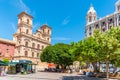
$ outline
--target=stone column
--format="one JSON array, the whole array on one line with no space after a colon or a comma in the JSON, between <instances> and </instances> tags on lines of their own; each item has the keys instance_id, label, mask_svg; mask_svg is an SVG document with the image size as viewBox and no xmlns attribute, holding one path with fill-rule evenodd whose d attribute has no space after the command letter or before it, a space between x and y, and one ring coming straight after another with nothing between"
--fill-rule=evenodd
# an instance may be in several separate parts
<instances>
[{"instance_id":1,"label":"stone column","mask_svg":"<svg viewBox=\"0 0 120 80\"><path fill-rule=\"evenodd\" d=\"M116 22L116 14L114 14L114 27L117 27Z\"/></svg>"},{"instance_id":2,"label":"stone column","mask_svg":"<svg viewBox=\"0 0 120 80\"><path fill-rule=\"evenodd\" d=\"M99 19L99 28L102 33L101 28L101 21Z\"/></svg>"},{"instance_id":3,"label":"stone column","mask_svg":"<svg viewBox=\"0 0 120 80\"><path fill-rule=\"evenodd\" d=\"M117 13L116 17L117 19L116 23L117 21L117 25L115 26L119 26L119 15Z\"/></svg>"},{"instance_id":4,"label":"stone column","mask_svg":"<svg viewBox=\"0 0 120 80\"><path fill-rule=\"evenodd\" d=\"M108 30L108 18L106 16L106 30Z\"/></svg>"}]
</instances>

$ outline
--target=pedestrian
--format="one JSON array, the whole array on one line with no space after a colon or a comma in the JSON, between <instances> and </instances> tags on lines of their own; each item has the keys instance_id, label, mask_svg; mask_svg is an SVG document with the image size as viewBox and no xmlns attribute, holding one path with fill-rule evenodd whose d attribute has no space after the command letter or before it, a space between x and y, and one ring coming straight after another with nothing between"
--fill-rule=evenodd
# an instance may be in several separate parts
<instances>
[{"instance_id":1,"label":"pedestrian","mask_svg":"<svg viewBox=\"0 0 120 80\"><path fill-rule=\"evenodd\" d=\"M0 77L2 72L2 67L0 65Z\"/></svg>"},{"instance_id":2,"label":"pedestrian","mask_svg":"<svg viewBox=\"0 0 120 80\"><path fill-rule=\"evenodd\" d=\"M4 74L6 77L8 70L8 68L6 66L4 70Z\"/></svg>"},{"instance_id":3,"label":"pedestrian","mask_svg":"<svg viewBox=\"0 0 120 80\"><path fill-rule=\"evenodd\" d=\"M4 76L4 69L5 68L1 67L1 76Z\"/></svg>"},{"instance_id":4,"label":"pedestrian","mask_svg":"<svg viewBox=\"0 0 120 80\"><path fill-rule=\"evenodd\" d=\"M86 75L86 71L83 71L83 75Z\"/></svg>"},{"instance_id":5,"label":"pedestrian","mask_svg":"<svg viewBox=\"0 0 120 80\"><path fill-rule=\"evenodd\" d=\"M24 72L24 68L21 68L21 74L25 73Z\"/></svg>"},{"instance_id":6,"label":"pedestrian","mask_svg":"<svg viewBox=\"0 0 120 80\"><path fill-rule=\"evenodd\" d=\"M93 76L93 72L91 70L89 73L90 78L91 77Z\"/></svg>"},{"instance_id":7,"label":"pedestrian","mask_svg":"<svg viewBox=\"0 0 120 80\"><path fill-rule=\"evenodd\" d=\"M89 74L88 70L86 73L86 76L90 75Z\"/></svg>"}]
</instances>

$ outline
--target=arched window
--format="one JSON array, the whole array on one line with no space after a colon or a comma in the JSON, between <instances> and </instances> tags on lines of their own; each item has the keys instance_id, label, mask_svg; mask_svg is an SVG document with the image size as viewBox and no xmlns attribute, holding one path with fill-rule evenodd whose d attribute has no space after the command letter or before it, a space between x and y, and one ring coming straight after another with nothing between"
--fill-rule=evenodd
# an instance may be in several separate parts
<instances>
[{"instance_id":1,"label":"arched window","mask_svg":"<svg viewBox=\"0 0 120 80\"><path fill-rule=\"evenodd\" d=\"M90 15L89 20L89 22L92 22L92 17Z\"/></svg>"},{"instance_id":2,"label":"arched window","mask_svg":"<svg viewBox=\"0 0 120 80\"><path fill-rule=\"evenodd\" d=\"M20 22L22 22L22 18L20 18Z\"/></svg>"},{"instance_id":3,"label":"arched window","mask_svg":"<svg viewBox=\"0 0 120 80\"><path fill-rule=\"evenodd\" d=\"M37 58L39 58L39 53L37 53Z\"/></svg>"},{"instance_id":4,"label":"arched window","mask_svg":"<svg viewBox=\"0 0 120 80\"><path fill-rule=\"evenodd\" d=\"M40 38L40 34L38 34L39 39Z\"/></svg>"},{"instance_id":5,"label":"arched window","mask_svg":"<svg viewBox=\"0 0 120 80\"><path fill-rule=\"evenodd\" d=\"M35 43L32 43L32 47L35 48Z\"/></svg>"},{"instance_id":6,"label":"arched window","mask_svg":"<svg viewBox=\"0 0 120 80\"><path fill-rule=\"evenodd\" d=\"M29 32L28 28L26 31L26 34L30 33Z\"/></svg>"},{"instance_id":7,"label":"arched window","mask_svg":"<svg viewBox=\"0 0 120 80\"><path fill-rule=\"evenodd\" d=\"M28 47L28 42L25 42L25 46Z\"/></svg>"},{"instance_id":8,"label":"arched window","mask_svg":"<svg viewBox=\"0 0 120 80\"><path fill-rule=\"evenodd\" d=\"M25 57L28 57L28 53L29 52L25 51Z\"/></svg>"},{"instance_id":9,"label":"arched window","mask_svg":"<svg viewBox=\"0 0 120 80\"><path fill-rule=\"evenodd\" d=\"M44 28L43 30L43 34L45 32Z\"/></svg>"},{"instance_id":10,"label":"arched window","mask_svg":"<svg viewBox=\"0 0 120 80\"><path fill-rule=\"evenodd\" d=\"M89 28L89 31L91 31L91 25Z\"/></svg>"},{"instance_id":11,"label":"arched window","mask_svg":"<svg viewBox=\"0 0 120 80\"><path fill-rule=\"evenodd\" d=\"M21 32L21 27L20 29L20 34Z\"/></svg>"},{"instance_id":12,"label":"arched window","mask_svg":"<svg viewBox=\"0 0 120 80\"><path fill-rule=\"evenodd\" d=\"M27 19L27 24L29 24L29 19Z\"/></svg>"},{"instance_id":13,"label":"arched window","mask_svg":"<svg viewBox=\"0 0 120 80\"><path fill-rule=\"evenodd\" d=\"M32 57L34 57L34 52L32 52Z\"/></svg>"},{"instance_id":14,"label":"arched window","mask_svg":"<svg viewBox=\"0 0 120 80\"><path fill-rule=\"evenodd\" d=\"M120 15L119 17L119 22L120 20Z\"/></svg>"},{"instance_id":15,"label":"arched window","mask_svg":"<svg viewBox=\"0 0 120 80\"><path fill-rule=\"evenodd\" d=\"M44 49L44 46L42 44L42 49Z\"/></svg>"},{"instance_id":16,"label":"arched window","mask_svg":"<svg viewBox=\"0 0 120 80\"><path fill-rule=\"evenodd\" d=\"M50 34L50 30L48 30L48 34Z\"/></svg>"},{"instance_id":17,"label":"arched window","mask_svg":"<svg viewBox=\"0 0 120 80\"><path fill-rule=\"evenodd\" d=\"M38 43L37 48L38 49L40 49L40 45Z\"/></svg>"},{"instance_id":18,"label":"arched window","mask_svg":"<svg viewBox=\"0 0 120 80\"><path fill-rule=\"evenodd\" d=\"M49 38L46 39L49 41Z\"/></svg>"}]
</instances>

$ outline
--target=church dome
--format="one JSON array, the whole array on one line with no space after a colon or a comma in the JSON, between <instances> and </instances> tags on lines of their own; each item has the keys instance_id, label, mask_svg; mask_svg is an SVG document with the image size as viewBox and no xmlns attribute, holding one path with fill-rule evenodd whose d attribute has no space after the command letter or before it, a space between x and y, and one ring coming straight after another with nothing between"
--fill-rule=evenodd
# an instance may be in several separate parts
<instances>
[{"instance_id":1,"label":"church dome","mask_svg":"<svg viewBox=\"0 0 120 80\"><path fill-rule=\"evenodd\" d=\"M119 6L120 4L120 0L119 0L114 4L117 6Z\"/></svg>"},{"instance_id":2,"label":"church dome","mask_svg":"<svg viewBox=\"0 0 120 80\"><path fill-rule=\"evenodd\" d=\"M96 14L96 12L93 6L91 4L89 11L88 9L88 13L86 14Z\"/></svg>"}]
</instances>

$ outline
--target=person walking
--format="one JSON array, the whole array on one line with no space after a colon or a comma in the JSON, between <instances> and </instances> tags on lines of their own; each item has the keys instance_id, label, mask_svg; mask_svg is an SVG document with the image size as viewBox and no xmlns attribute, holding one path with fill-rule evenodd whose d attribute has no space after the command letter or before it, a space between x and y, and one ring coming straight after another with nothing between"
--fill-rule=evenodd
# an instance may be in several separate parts
<instances>
[{"instance_id":1,"label":"person walking","mask_svg":"<svg viewBox=\"0 0 120 80\"><path fill-rule=\"evenodd\" d=\"M2 72L2 67L0 65L0 77Z\"/></svg>"}]
</instances>

